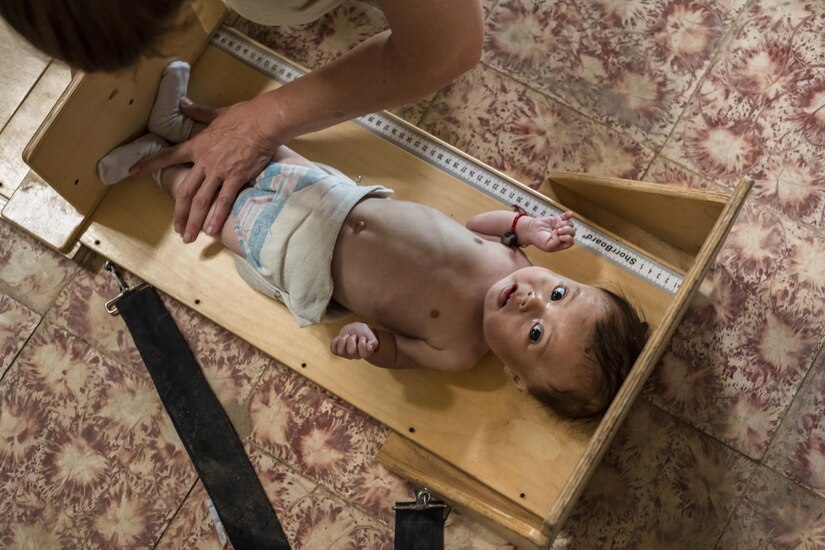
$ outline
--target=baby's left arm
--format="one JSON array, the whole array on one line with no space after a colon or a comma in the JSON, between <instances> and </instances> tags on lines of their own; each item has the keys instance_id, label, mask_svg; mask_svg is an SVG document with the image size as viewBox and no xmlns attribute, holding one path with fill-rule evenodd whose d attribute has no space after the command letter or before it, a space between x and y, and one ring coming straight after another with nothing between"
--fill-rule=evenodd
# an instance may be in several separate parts
<instances>
[{"instance_id":1,"label":"baby's left arm","mask_svg":"<svg viewBox=\"0 0 825 550\"><path fill-rule=\"evenodd\" d=\"M575 228L573 224L573 214L570 210L558 216L549 216L534 218L525 214L517 219L515 230L519 245L533 245L542 250L549 252L564 250L573 245L573 238L575 234ZM510 231L517 214L511 211L502 210L483 213L475 216L467 222L466 227L472 231L498 239L505 233Z\"/></svg>"}]
</instances>

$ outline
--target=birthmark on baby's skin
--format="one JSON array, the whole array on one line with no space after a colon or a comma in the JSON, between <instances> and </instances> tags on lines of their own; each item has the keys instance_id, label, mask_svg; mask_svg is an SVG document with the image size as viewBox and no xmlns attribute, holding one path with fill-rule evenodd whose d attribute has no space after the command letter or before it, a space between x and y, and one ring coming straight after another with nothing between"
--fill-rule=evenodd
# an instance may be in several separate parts
<instances>
[{"instance_id":1,"label":"birthmark on baby's skin","mask_svg":"<svg viewBox=\"0 0 825 550\"><path fill-rule=\"evenodd\" d=\"M359 233L364 229L366 224L363 220L357 222L354 228L354 233Z\"/></svg>"},{"instance_id":2,"label":"birthmark on baby's skin","mask_svg":"<svg viewBox=\"0 0 825 550\"><path fill-rule=\"evenodd\" d=\"M431 309L430 316L432 318L438 318L440 314L440 313L437 309L433 309L432 311Z\"/></svg>"}]
</instances>

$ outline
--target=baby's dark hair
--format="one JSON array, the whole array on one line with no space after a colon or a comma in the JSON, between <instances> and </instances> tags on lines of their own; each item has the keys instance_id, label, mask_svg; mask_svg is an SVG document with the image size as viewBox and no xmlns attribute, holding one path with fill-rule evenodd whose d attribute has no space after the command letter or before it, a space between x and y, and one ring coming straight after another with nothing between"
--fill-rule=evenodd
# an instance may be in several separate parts
<instances>
[{"instance_id":1,"label":"baby's dark hair","mask_svg":"<svg viewBox=\"0 0 825 550\"><path fill-rule=\"evenodd\" d=\"M643 321L639 314L625 298L607 289L600 289L607 295L608 307L606 314L596 321L591 342L586 348L586 355L593 368L592 392L588 394L576 391L557 391L549 387L532 387L528 388L530 394L542 404L554 412L570 418L581 418L594 417L603 413L611 403L643 348L648 336L648 323Z\"/></svg>"},{"instance_id":2,"label":"baby's dark hair","mask_svg":"<svg viewBox=\"0 0 825 550\"><path fill-rule=\"evenodd\" d=\"M177 14L186 0L1 0L0 5L0 15L24 38L41 51L86 72L112 72L132 65L145 55L156 55L159 39L171 29Z\"/></svg>"}]
</instances>

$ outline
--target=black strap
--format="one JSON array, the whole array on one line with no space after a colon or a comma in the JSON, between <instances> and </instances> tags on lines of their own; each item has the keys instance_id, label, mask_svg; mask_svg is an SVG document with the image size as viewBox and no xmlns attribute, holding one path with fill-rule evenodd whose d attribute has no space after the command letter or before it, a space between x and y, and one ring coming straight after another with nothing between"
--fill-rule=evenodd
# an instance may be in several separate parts
<instances>
[{"instance_id":1,"label":"black strap","mask_svg":"<svg viewBox=\"0 0 825 550\"><path fill-rule=\"evenodd\" d=\"M423 488L416 492L416 502L397 502L393 508L396 512L395 525L394 550L444 550L444 525L451 510L443 501L433 500L429 489Z\"/></svg>"},{"instance_id":2,"label":"black strap","mask_svg":"<svg viewBox=\"0 0 825 550\"><path fill-rule=\"evenodd\" d=\"M209 386L187 344L154 289L147 287L123 294L116 305L131 333L165 407L216 509L230 541L236 550L257 549L278 550L289 549L288 542L268 499L225 412Z\"/></svg>"},{"instance_id":3,"label":"black strap","mask_svg":"<svg viewBox=\"0 0 825 550\"><path fill-rule=\"evenodd\" d=\"M439 509L428 509L426 510L396 510L394 546L395 550L444 550L444 511Z\"/></svg>"}]
</instances>

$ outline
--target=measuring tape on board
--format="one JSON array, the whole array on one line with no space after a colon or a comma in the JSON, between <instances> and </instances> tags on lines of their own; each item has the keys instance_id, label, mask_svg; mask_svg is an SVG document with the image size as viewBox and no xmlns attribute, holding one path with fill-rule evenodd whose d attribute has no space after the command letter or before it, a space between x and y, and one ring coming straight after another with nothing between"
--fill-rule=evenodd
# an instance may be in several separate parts
<instances>
[{"instance_id":1,"label":"measuring tape on board","mask_svg":"<svg viewBox=\"0 0 825 550\"><path fill-rule=\"evenodd\" d=\"M352 122L394 144L409 153L424 160L463 182L506 205L518 205L533 217L562 214L561 210L538 195L516 185L475 161L435 140L424 132L409 123L383 113L374 113L355 118ZM673 294L678 290L682 282L682 276L656 260L602 232L580 220L576 220L576 230L575 242L614 264L644 279L668 293ZM304 70L274 55L265 47L255 43L247 37L227 27L220 27L211 38L211 45L282 84L289 82L305 74Z\"/></svg>"}]
</instances>

